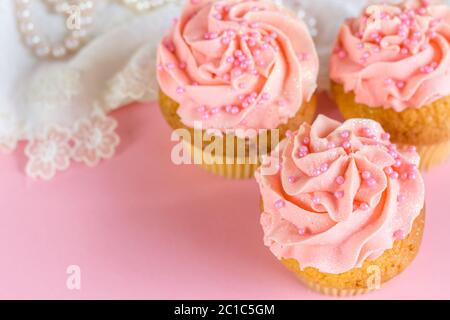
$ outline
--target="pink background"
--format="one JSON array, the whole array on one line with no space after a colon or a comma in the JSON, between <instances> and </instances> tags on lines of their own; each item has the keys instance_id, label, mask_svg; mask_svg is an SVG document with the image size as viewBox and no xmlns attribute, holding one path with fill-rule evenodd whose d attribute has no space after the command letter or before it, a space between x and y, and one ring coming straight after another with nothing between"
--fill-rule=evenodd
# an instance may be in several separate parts
<instances>
[{"instance_id":1,"label":"pink background","mask_svg":"<svg viewBox=\"0 0 450 320\"><path fill-rule=\"evenodd\" d=\"M25 176L23 170L26 161L21 148L12 156L0 155L0 204L0 298L48 298L79 299L83 298L140 299L307 299L327 298L304 288L271 254L262 244L262 233L259 223L259 193L255 181L229 181L209 174L194 166L177 167L171 163L170 152L174 143L170 141L171 131L160 115L156 104L149 105L134 105L114 113L120 124L119 131L122 141L115 158L93 169L78 164L49 182L35 181ZM407 270L377 292L361 297L366 299L417 298L450 298L450 212L449 207L450 163L425 175L427 191L427 223L424 241L419 256ZM78 264L81 268L81 291L66 289L66 267ZM323 112L335 115L326 99L322 98Z\"/></svg>"}]
</instances>

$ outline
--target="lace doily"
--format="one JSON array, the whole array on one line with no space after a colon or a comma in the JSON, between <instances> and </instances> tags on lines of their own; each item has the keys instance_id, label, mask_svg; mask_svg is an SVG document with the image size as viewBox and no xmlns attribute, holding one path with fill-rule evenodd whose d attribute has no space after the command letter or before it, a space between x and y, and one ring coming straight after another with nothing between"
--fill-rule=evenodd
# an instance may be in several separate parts
<instances>
[{"instance_id":1,"label":"lace doily","mask_svg":"<svg viewBox=\"0 0 450 320\"><path fill-rule=\"evenodd\" d=\"M115 149L120 140L119 136L114 132L118 124L113 118L108 116L99 108L93 110L93 114L86 118L78 120L71 128L64 127L50 126L30 140L25 149L25 153L29 160L26 167L26 171L29 176L36 178L41 178L47 180L51 179L57 171L62 171L69 168L71 161L81 162L91 167L95 166L103 159L109 159L114 155Z\"/></svg>"}]
</instances>

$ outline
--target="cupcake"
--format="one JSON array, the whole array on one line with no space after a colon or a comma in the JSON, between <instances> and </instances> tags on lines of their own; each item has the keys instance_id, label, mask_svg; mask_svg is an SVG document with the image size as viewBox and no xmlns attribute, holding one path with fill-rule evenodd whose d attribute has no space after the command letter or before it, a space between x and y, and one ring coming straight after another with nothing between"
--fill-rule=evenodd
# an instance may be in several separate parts
<instances>
[{"instance_id":1,"label":"cupcake","mask_svg":"<svg viewBox=\"0 0 450 320\"><path fill-rule=\"evenodd\" d=\"M303 124L298 131L279 143L270 156L264 157L263 165L255 173L261 191L263 212L260 219L264 234L264 243L278 259L304 283L311 288L323 293L337 296L356 295L374 290L404 270L416 256L421 242L424 226L424 184L417 167L419 156L414 150L400 151L389 140L389 136L376 121L365 119L351 119L342 124L320 115L312 125Z\"/></svg>"},{"instance_id":2,"label":"cupcake","mask_svg":"<svg viewBox=\"0 0 450 320\"><path fill-rule=\"evenodd\" d=\"M210 171L223 176L234 178L250 178L259 164L259 156L272 149L280 140L275 137L283 137L286 131L299 126L304 121L311 122L315 114L316 100L315 94L318 72L318 59L312 39L304 23L296 18L293 14L269 1L253 1L235 0L215 1L198 0L188 2L171 30L164 36L157 53L157 76L160 87L160 107L165 118L172 128L190 132L190 135L182 135L192 154L200 155L200 161L196 161ZM257 158L248 153L263 140L262 133L268 141L267 147L258 149ZM202 139L201 145L193 141L194 130L200 132ZM237 146L243 146L246 152L236 152Z\"/></svg>"},{"instance_id":3,"label":"cupcake","mask_svg":"<svg viewBox=\"0 0 450 320\"><path fill-rule=\"evenodd\" d=\"M335 49L330 61L330 77L332 81L332 92L339 108L345 118L368 118L378 121L392 136L392 140L401 147L416 145L422 161L419 167L427 169L444 161L450 156L450 12L449 6L433 4L428 1L408 1L395 5L372 5L366 8L360 17L347 20L340 30Z\"/></svg>"}]
</instances>

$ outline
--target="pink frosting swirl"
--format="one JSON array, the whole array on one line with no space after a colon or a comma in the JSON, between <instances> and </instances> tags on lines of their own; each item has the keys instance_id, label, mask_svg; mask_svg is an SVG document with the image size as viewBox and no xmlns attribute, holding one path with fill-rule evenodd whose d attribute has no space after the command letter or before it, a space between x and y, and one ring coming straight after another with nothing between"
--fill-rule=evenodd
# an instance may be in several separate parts
<instances>
[{"instance_id":1,"label":"pink frosting swirl","mask_svg":"<svg viewBox=\"0 0 450 320\"><path fill-rule=\"evenodd\" d=\"M187 3L179 19L163 40L158 50L158 81L163 92L179 103L178 114L185 125L193 127L195 121L202 121L203 128L225 129L272 129L287 121L297 113L304 101L308 101L315 91L318 72L318 59L313 42L304 24L288 12L269 1L248 1L238 0L216 1L195 0Z\"/></svg>"},{"instance_id":2,"label":"pink frosting swirl","mask_svg":"<svg viewBox=\"0 0 450 320\"><path fill-rule=\"evenodd\" d=\"M335 50L330 62L330 78L334 81L343 85L346 92L353 91L356 97L356 101L374 107L392 108L399 112L409 108L419 108L450 94L450 12L449 7L442 5L431 5L428 0L416 1L407 1L397 5L373 5L366 8L360 17L348 20L341 28Z\"/></svg>"},{"instance_id":3,"label":"pink frosting swirl","mask_svg":"<svg viewBox=\"0 0 450 320\"><path fill-rule=\"evenodd\" d=\"M410 233L415 218L419 215L424 204L424 184L421 176L417 169L419 157L413 146L402 152L389 142L389 136L376 121L362 119L351 119L342 124L320 115L311 126L307 124L302 125L296 134L292 134L282 141L272 155L266 158L263 165L256 173L264 205L264 211L261 217L261 223L263 227L265 243L277 258L295 258L302 268L314 267L323 272L338 274L360 266L366 260L376 259L386 250L392 247L394 240L403 238ZM268 170L274 166L278 168L275 173Z\"/></svg>"}]
</instances>

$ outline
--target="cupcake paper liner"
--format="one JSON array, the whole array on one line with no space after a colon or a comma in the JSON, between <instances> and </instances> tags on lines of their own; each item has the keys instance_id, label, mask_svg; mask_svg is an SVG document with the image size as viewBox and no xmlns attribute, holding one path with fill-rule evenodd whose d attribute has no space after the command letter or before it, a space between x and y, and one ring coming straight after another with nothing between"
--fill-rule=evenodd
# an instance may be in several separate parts
<instances>
[{"instance_id":1,"label":"cupcake paper liner","mask_svg":"<svg viewBox=\"0 0 450 320\"><path fill-rule=\"evenodd\" d=\"M336 297L347 297L361 295L376 291L376 289L362 288L347 289L343 289L331 288L322 286L319 284L312 281L308 281L304 279L299 278L302 283L310 289L316 292L326 295Z\"/></svg>"},{"instance_id":2,"label":"cupcake paper liner","mask_svg":"<svg viewBox=\"0 0 450 320\"><path fill-rule=\"evenodd\" d=\"M205 152L195 145L191 137L191 141L183 141L185 150L189 150L192 157L195 155L202 155L202 161L194 162L209 172L224 177L234 179L248 179L253 177L256 170L259 166L261 162L250 161L249 157L240 162L236 156L232 157L215 158L214 156ZM279 126L276 130L279 130L279 138L281 142L288 130L295 131L304 122L311 123L315 116L317 101L317 96L314 94L310 101L304 103L296 115L289 119L287 123ZM189 131L192 137L194 136L194 129L188 127L183 124L177 113L179 105L160 90L160 107L163 115L170 126L174 129L185 129ZM268 151L272 150L275 146L272 146L268 140ZM233 140L236 146L239 138L233 136ZM259 159L262 154L257 154ZM204 130L201 134L205 134ZM227 140L224 136L223 140ZM227 159L232 161L226 161Z\"/></svg>"},{"instance_id":3,"label":"cupcake paper liner","mask_svg":"<svg viewBox=\"0 0 450 320\"><path fill-rule=\"evenodd\" d=\"M209 172L226 178L235 179L248 179L253 177L254 173L259 166L259 161L256 163L250 163L249 159L246 159L245 163L241 164L236 163L238 158L229 159L235 162L229 164L226 162L226 158L219 159L195 146L188 141L183 141L183 146L188 152L192 160L194 161L196 155L201 155L201 163L198 164L204 169Z\"/></svg>"},{"instance_id":4,"label":"cupcake paper liner","mask_svg":"<svg viewBox=\"0 0 450 320\"><path fill-rule=\"evenodd\" d=\"M446 162L450 157L450 141L446 142L432 145L417 145L417 151L421 158L419 168L425 171L429 170L434 167L438 166Z\"/></svg>"}]
</instances>

